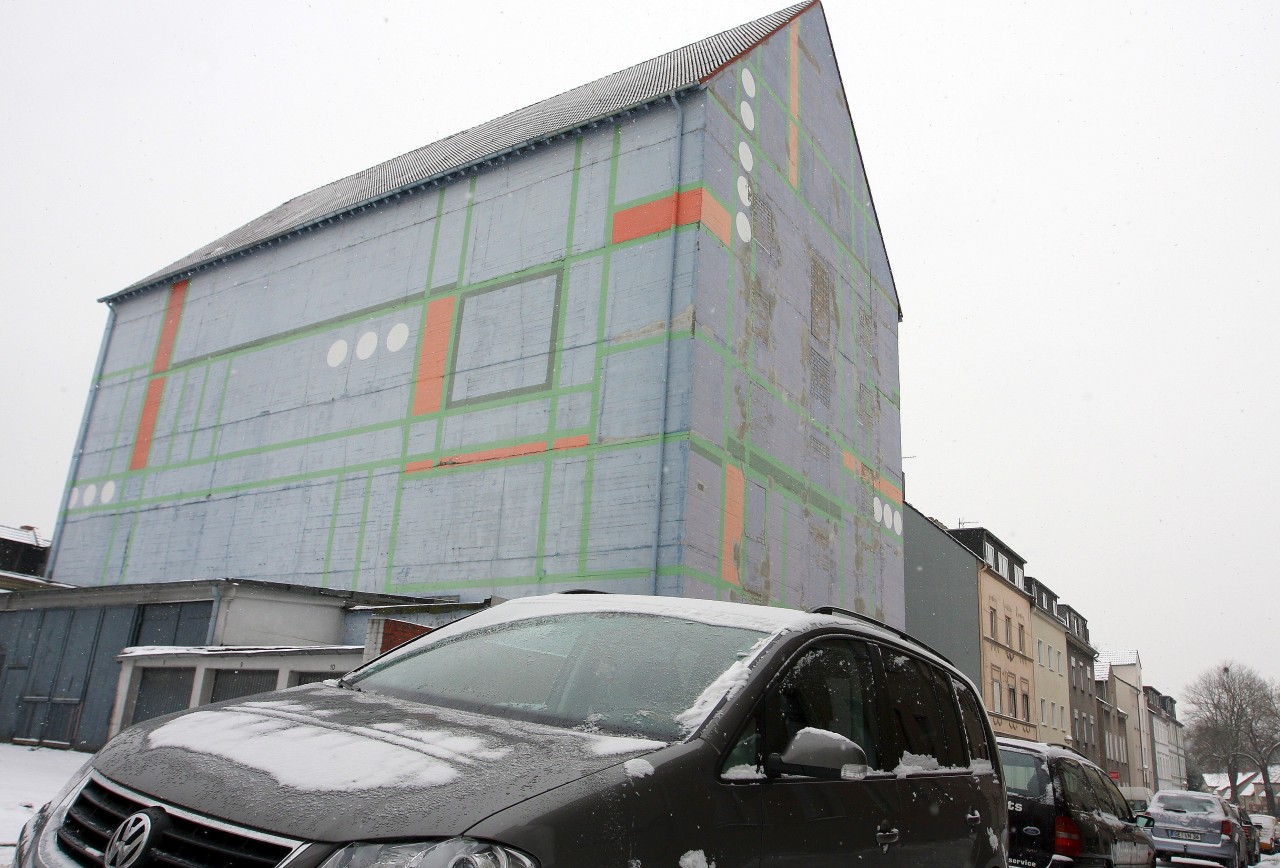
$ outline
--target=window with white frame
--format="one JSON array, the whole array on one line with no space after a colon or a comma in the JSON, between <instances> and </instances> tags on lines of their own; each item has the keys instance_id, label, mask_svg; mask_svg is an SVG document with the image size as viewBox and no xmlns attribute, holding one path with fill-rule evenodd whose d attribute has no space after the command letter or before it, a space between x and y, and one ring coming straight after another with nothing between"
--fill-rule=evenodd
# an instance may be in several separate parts
<instances>
[{"instance_id":1,"label":"window with white frame","mask_svg":"<svg viewBox=\"0 0 1280 868\"><path fill-rule=\"evenodd\" d=\"M1046 725L1046 699L1040 697L1039 703L1040 709L1040 714L1039 721L1041 725Z\"/></svg>"},{"instance_id":2,"label":"window with white frame","mask_svg":"<svg viewBox=\"0 0 1280 868\"><path fill-rule=\"evenodd\" d=\"M1017 587L1025 590L1025 576L1023 568L1020 566L1015 565L1013 569L1014 577L1014 581Z\"/></svg>"},{"instance_id":3,"label":"window with white frame","mask_svg":"<svg viewBox=\"0 0 1280 868\"><path fill-rule=\"evenodd\" d=\"M992 712L998 714L1002 714L1002 683L998 674L993 674L991 681L992 705Z\"/></svg>"},{"instance_id":4,"label":"window with white frame","mask_svg":"<svg viewBox=\"0 0 1280 868\"><path fill-rule=\"evenodd\" d=\"M984 541L984 562L990 566L995 566L995 551L992 543Z\"/></svg>"},{"instance_id":5,"label":"window with white frame","mask_svg":"<svg viewBox=\"0 0 1280 868\"><path fill-rule=\"evenodd\" d=\"M1009 559L1005 554L1001 553L998 556L997 572L1003 577L1007 579L1010 577L1009 568Z\"/></svg>"}]
</instances>

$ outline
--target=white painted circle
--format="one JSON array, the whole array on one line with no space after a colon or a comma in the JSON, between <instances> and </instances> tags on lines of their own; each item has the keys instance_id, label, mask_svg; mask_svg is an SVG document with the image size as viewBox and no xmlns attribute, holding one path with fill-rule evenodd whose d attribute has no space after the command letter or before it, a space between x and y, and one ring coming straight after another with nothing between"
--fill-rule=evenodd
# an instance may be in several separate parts
<instances>
[{"instance_id":1,"label":"white painted circle","mask_svg":"<svg viewBox=\"0 0 1280 868\"><path fill-rule=\"evenodd\" d=\"M884 509L883 520L886 529L892 530L894 525L893 518L893 510L886 504Z\"/></svg>"},{"instance_id":2,"label":"white painted circle","mask_svg":"<svg viewBox=\"0 0 1280 868\"><path fill-rule=\"evenodd\" d=\"M105 504L111 502L114 498L116 487L114 481L108 481L103 484L101 491L101 502Z\"/></svg>"},{"instance_id":3,"label":"white painted circle","mask_svg":"<svg viewBox=\"0 0 1280 868\"><path fill-rule=\"evenodd\" d=\"M84 488L83 501L85 506L92 506L96 498L97 490L96 485L90 484Z\"/></svg>"},{"instance_id":4,"label":"white painted circle","mask_svg":"<svg viewBox=\"0 0 1280 868\"><path fill-rule=\"evenodd\" d=\"M363 360L368 358L376 351L378 343L378 337L376 332L370 331L361 335L356 345L355 354L359 360Z\"/></svg>"},{"instance_id":5,"label":"white painted circle","mask_svg":"<svg viewBox=\"0 0 1280 868\"><path fill-rule=\"evenodd\" d=\"M895 510L893 519L894 529L898 535L902 535L903 531L903 523L902 512Z\"/></svg>"},{"instance_id":6,"label":"white painted circle","mask_svg":"<svg viewBox=\"0 0 1280 868\"><path fill-rule=\"evenodd\" d=\"M739 149L739 160L745 171L751 172L754 164L752 152L747 142L740 142Z\"/></svg>"},{"instance_id":7,"label":"white painted circle","mask_svg":"<svg viewBox=\"0 0 1280 868\"><path fill-rule=\"evenodd\" d=\"M744 176L739 176L737 183L737 190L740 201L744 207L751 207L750 190L749 180Z\"/></svg>"},{"instance_id":8,"label":"white painted circle","mask_svg":"<svg viewBox=\"0 0 1280 868\"><path fill-rule=\"evenodd\" d=\"M750 131L755 129L755 123L754 112L750 103L744 100L740 104L740 114L744 127Z\"/></svg>"},{"instance_id":9,"label":"white painted circle","mask_svg":"<svg viewBox=\"0 0 1280 868\"><path fill-rule=\"evenodd\" d=\"M77 487L73 487L70 492L68 503L68 508L73 508L77 506L79 500L80 492Z\"/></svg>"},{"instance_id":10,"label":"white painted circle","mask_svg":"<svg viewBox=\"0 0 1280 868\"><path fill-rule=\"evenodd\" d=\"M738 212L736 216L736 226L737 232L741 240L745 243L751 241L751 227L749 219L746 214L742 212Z\"/></svg>"},{"instance_id":11,"label":"white painted circle","mask_svg":"<svg viewBox=\"0 0 1280 868\"><path fill-rule=\"evenodd\" d=\"M389 330L386 341L386 346L389 351L394 353L402 349L407 342L409 333L408 325L404 323L398 323Z\"/></svg>"},{"instance_id":12,"label":"white painted circle","mask_svg":"<svg viewBox=\"0 0 1280 868\"><path fill-rule=\"evenodd\" d=\"M753 74L749 69L743 68L741 76L741 80L744 91L748 97L754 98L756 94L756 88Z\"/></svg>"},{"instance_id":13,"label":"white painted circle","mask_svg":"<svg viewBox=\"0 0 1280 868\"><path fill-rule=\"evenodd\" d=\"M875 522L879 523L882 520L883 510L882 504L878 497L873 497L873 515Z\"/></svg>"},{"instance_id":14,"label":"white painted circle","mask_svg":"<svg viewBox=\"0 0 1280 868\"><path fill-rule=\"evenodd\" d=\"M339 339L333 343L329 349L327 356L327 362L330 367L336 367L342 363L346 357L348 349L348 345L345 340Z\"/></svg>"}]
</instances>

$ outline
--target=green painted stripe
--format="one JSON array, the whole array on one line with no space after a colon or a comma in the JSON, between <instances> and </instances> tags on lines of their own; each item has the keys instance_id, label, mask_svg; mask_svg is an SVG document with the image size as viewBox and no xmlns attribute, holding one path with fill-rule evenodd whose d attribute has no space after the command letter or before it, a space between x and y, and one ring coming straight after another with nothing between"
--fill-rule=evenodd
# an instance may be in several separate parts
<instances>
[{"instance_id":1,"label":"green painted stripe","mask_svg":"<svg viewBox=\"0 0 1280 868\"><path fill-rule=\"evenodd\" d=\"M366 473L365 486L363 494L363 501L353 565L353 572L351 590L358 590L361 570L363 553L371 491L372 487L373 473L370 471Z\"/></svg>"},{"instance_id":2,"label":"green painted stripe","mask_svg":"<svg viewBox=\"0 0 1280 868\"><path fill-rule=\"evenodd\" d=\"M203 374L196 408L193 419L192 429L185 460L191 461L196 440L201 429L200 424L210 372L211 365L204 365Z\"/></svg>"},{"instance_id":3,"label":"green painted stripe","mask_svg":"<svg viewBox=\"0 0 1280 868\"><path fill-rule=\"evenodd\" d=\"M99 385L104 384L106 381L123 377L132 377L138 374L146 375L150 373L151 364L141 364L133 366L120 369L107 373L103 373L96 381Z\"/></svg>"},{"instance_id":4,"label":"green painted stripe","mask_svg":"<svg viewBox=\"0 0 1280 868\"><path fill-rule=\"evenodd\" d=\"M115 429L113 434L111 450L108 457L107 476L111 476L113 472L116 452L120 444L120 438L130 397L136 380L130 380L125 385L125 391L117 417Z\"/></svg>"},{"instance_id":5,"label":"green painted stripe","mask_svg":"<svg viewBox=\"0 0 1280 868\"><path fill-rule=\"evenodd\" d=\"M331 568L333 547L343 487L344 476L340 473L336 478L333 504L324 560L321 581L321 587L326 587Z\"/></svg>"}]
</instances>

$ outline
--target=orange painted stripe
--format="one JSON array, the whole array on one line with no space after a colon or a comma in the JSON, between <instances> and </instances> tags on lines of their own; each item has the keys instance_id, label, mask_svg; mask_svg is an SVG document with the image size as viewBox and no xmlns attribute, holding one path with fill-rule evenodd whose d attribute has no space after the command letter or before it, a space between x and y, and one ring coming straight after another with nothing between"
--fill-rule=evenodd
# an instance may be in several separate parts
<instances>
[{"instance_id":1,"label":"orange painted stripe","mask_svg":"<svg viewBox=\"0 0 1280 868\"><path fill-rule=\"evenodd\" d=\"M404 470L407 473L416 473L423 472L430 469L434 466L434 461L429 459L406 463Z\"/></svg>"},{"instance_id":2,"label":"orange painted stripe","mask_svg":"<svg viewBox=\"0 0 1280 868\"><path fill-rule=\"evenodd\" d=\"M739 562L745 562L745 553L742 549L745 513L745 484L741 469L731 464L726 464L724 484L724 526L722 548L722 580L741 587ZM734 557L736 547L738 551L738 558Z\"/></svg>"},{"instance_id":3,"label":"orange painted stripe","mask_svg":"<svg viewBox=\"0 0 1280 868\"><path fill-rule=\"evenodd\" d=\"M545 442L535 442L508 447L497 448L447 457L441 459L440 466L463 465L545 452L546 448Z\"/></svg>"},{"instance_id":4,"label":"orange painted stripe","mask_svg":"<svg viewBox=\"0 0 1280 868\"><path fill-rule=\"evenodd\" d=\"M874 489L900 505L904 502L903 494L900 489L878 474L846 450L843 454L843 464L845 468L854 474L869 479Z\"/></svg>"},{"instance_id":5,"label":"orange painted stripe","mask_svg":"<svg viewBox=\"0 0 1280 868\"><path fill-rule=\"evenodd\" d=\"M790 184L794 187L798 186L799 130L797 121L799 112L799 39L798 27L794 23L789 29L789 108L788 135L788 177Z\"/></svg>"},{"instance_id":6,"label":"orange painted stripe","mask_svg":"<svg viewBox=\"0 0 1280 868\"><path fill-rule=\"evenodd\" d=\"M731 242L731 219L729 213L720 202L708 193L702 197L702 206L701 223L727 247Z\"/></svg>"},{"instance_id":7,"label":"orange painted stripe","mask_svg":"<svg viewBox=\"0 0 1280 868\"><path fill-rule=\"evenodd\" d=\"M671 227L673 218L673 206L672 195L651 202L631 207L615 213L613 224L612 243L616 244L660 232Z\"/></svg>"},{"instance_id":8,"label":"orange painted stripe","mask_svg":"<svg viewBox=\"0 0 1280 868\"><path fill-rule=\"evenodd\" d=\"M552 449L557 450L580 448L589 445L589 437L586 435L577 435L557 439L553 441Z\"/></svg>"},{"instance_id":9,"label":"orange painted stripe","mask_svg":"<svg viewBox=\"0 0 1280 868\"><path fill-rule=\"evenodd\" d=\"M166 378L162 376L151 378L148 384L129 465L130 470L138 470L146 467L148 461Z\"/></svg>"},{"instance_id":10,"label":"orange painted stripe","mask_svg":"<svg viewBox=\"0 0 1280 868\"><path fill-rule=\"evenodd\" d=\"M704 220L704 212L712 204L723 216L723 234L715 232L728 245L728 213L701 187L700 187L675 194L669 195L655 201L620 210L614 214L612 243L616 244L664 231L675 225L684 226Z\"/></svg>"},{"instance_id":11,"label":"orange painted stripe","mask_svg":"<svg viewBox=\"0 0 1280 868\"><path fill-rule=\"evenodd\" d=\"M430 301L427 308L419 353L417 378L414 390L412 415L420 415L437 412L441 406L449 339L451 334L455 299L451 296Z\"/></svg>"},{"instance_id":12,"label":"orange painted stripe","mask_svg":"<svg viewBox=\"0 0 1280 868\"><path fill-rule=\"evenodd\" d=\"M166 371L170 365L177 333L182 315L189 281L181 280L171 286L161 333L152 369L153 374Z\"/></svg>"},{"instance_id":13,"label":"orange painted stripe","mask_svg":"<svg viewBox=\"0 0 1280 868\"><path fill-rule=\"evenodd\" d=\"M792 24L789 30L789 53L790 69L789 108L792 118L798 118L799 108L799 36L798 25Z\"/></svg>"}]
</instances>

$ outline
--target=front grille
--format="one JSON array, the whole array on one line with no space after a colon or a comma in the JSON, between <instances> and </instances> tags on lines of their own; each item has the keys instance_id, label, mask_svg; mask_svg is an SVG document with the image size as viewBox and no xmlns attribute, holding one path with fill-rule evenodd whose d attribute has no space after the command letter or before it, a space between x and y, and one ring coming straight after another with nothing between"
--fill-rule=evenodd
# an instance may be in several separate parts
<instances>
[{"instance_id":1,"label":"front grille","mask_svg":"<svg viewBox=\"0 0 1280 868\"><path fill-rule=\"evenodd\" d=\"M93 775L69 808L57 835L59 847L69 857L85 868L100 868L104 850L113 832L130 815L147 807L161 807L172 823L159 836L149 851L150 859L159 865L174 868L271 868L284 860L299 846L300 842L228 824L152 800Z\"/></svg>"}]
</instances>

